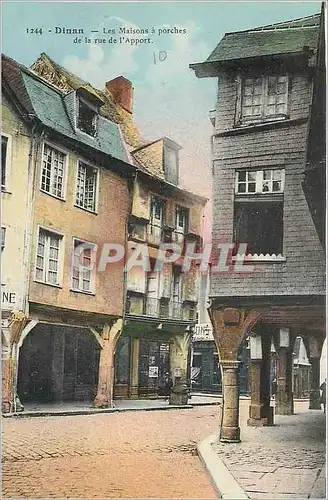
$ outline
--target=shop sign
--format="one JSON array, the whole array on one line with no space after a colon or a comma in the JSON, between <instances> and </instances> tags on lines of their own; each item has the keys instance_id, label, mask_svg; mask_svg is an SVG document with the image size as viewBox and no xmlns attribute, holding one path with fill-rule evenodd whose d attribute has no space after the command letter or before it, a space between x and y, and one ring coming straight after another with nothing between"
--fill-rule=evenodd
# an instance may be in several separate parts
<instances>
[{"instance_id":1,"label":"shop sign","mask_svg":"<svg viewBox=\"0 0 328 500\"><path fill-rule=\"evenodd\" d=\"M9 288L6 286L1 288L1 306L2 310L14 310L18 301L17 291Z\"/></svg>"},{"instance_id":2,"label":"shop sign","mask_svg":"<svg viewBox=\"0 0 328 500\"><path fill-rule=\"evenodd\" d=\"M214 340L212 330L212 328L210 324L197 324L199 325L195 325L195 329L192 340L196 341L207 340Z\"/></svg>"},{"instance_id":3,"label":"shop sign","mask_svg":"<svg viewBox=\"0 0 328 500\"><path fill-rule=\"evenodd\" d=\"M149 370L148 374L149 378L157 378L158 376L159 367L157 366L149 366Z\"/></svg>"}]
</instances>

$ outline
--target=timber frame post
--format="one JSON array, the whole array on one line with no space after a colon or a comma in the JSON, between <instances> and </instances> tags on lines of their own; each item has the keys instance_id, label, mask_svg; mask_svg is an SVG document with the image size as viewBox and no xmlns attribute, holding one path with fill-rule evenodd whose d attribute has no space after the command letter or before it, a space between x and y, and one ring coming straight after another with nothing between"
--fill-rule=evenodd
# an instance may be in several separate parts
<instances>
[{"instance_id":1,"label":"timber frame post","mask_svg":"<svg viewBox=\"0 0 328 500\"><path fill-rule=\"evenodd\" d=\"M106 323L103 328L101 336L101 347L99 365L99 370L97 394L92 405L99 408L114 407L113 400L114 372L114 356L117 342L122 330L123 324L122 318L119 318L110 325Z\"/></svg>"}]
</instances>

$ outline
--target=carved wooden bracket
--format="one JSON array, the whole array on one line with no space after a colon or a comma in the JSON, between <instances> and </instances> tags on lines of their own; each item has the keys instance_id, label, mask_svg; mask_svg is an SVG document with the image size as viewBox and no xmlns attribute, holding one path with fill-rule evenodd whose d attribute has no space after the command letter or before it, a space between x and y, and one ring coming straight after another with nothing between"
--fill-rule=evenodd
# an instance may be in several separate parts
<instances>
[{"instance_id":1,"label":"carved wooden bracket","mask_svg":"<svg viewBox=\"0 0 328 500\"><path fill-rule=\"evenodd\" d=\"M220 359L229 360L237 360L239 346L249 332L260 319L263 315L263 311L254 309L238 308L228 308L222 307L218 309L209 308L209 313L213 327L213 334L218 350Z\"/></svg>"}]
</instances>

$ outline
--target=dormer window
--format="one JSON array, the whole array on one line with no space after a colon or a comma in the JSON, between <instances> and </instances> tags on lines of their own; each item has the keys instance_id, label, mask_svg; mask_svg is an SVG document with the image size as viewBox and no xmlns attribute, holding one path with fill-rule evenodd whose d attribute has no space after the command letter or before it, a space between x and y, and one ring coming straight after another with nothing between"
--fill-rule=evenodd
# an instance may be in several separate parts
<instances>
[{"instance_id":1,"label":"dormer window","mask_svg":"<svg viewBox=\"0 0 328 500\"><path fill-rule=\"evenodd\" d=\"M95 138L97 131L97 108L79 96L78 99L77 127L81 131Z\"/></svg>"},{"instance_id":2,"label":"dormer window","mask_svg":"<svg viewBox=\"0 0 328 500\"><path fill-rule=\"evenodd\" d=\"M167 138L164 139L163 164L165 176L165 179L169 182L176 185L178 184L179 174L179 150L181 147L173 141Z\"/></svg>"},{"instance_id":3,"label":"dormer window","mask_svg":"<svg viewBox=\"0 0 328 500\"><path fill-rule=\"evenodd\" d=\"M271 75L269 76L250 77L240 78L238 85L238 96L237 123L244 125L263 121L267 121L286 118L288 114L288 75Z\"/></svg>"}]
</instances>

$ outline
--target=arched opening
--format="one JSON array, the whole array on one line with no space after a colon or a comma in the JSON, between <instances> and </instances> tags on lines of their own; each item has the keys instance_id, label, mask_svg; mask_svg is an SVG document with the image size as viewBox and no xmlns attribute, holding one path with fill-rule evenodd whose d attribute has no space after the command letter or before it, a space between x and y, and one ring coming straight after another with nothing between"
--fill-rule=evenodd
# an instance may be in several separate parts
<instances>
[{"instance_id":1,"label":"arched opening","mask_svg":"<svg viewBox=\"0 0 328 500\"><path fill-rule=\"evenodd\" d=\"M39 323L26 337L20 349L18 370L17 393L22 403L31 402L92 401L96 394L97 389L100 347L94 335L87 329L45 324Z\"/></svg>"}]
</instances>

